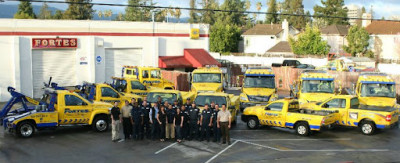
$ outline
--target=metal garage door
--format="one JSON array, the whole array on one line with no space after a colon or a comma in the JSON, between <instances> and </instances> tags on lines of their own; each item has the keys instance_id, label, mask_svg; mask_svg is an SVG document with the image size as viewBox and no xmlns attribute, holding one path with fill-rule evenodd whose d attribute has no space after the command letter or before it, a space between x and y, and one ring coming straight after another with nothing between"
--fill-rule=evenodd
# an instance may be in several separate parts
<instances>
[{"instance_id":1,"label":"metal garage door","mask_svg":"<svg viewBox=\"0 0 400 163\"><path fill-rule=\"evenodd\" d=\"M71 86L76 85L76 54L75 50L64 50L58 49L60 50L32 50L32 60L33 82L33 94L34 98L40 98L43 93L42 89L44 86L43 82L47 83L50 77L53 77L52 81L57 83L61 86Z\"/></svg>"},{"instance_id":2,"label":"metal garage door","mask_svg":"<svg viewBox=\"0 0 400 163\"><path fill-rule=\"evenodd\" d=\"M122 72L122 66L126 65L135 66L141 66L142 64L142 49L136 48L120 48L118 49L106 49L105 52L105 62L106 82L112 82L111 77L113 76L120 77Z\"/></svg>"}]
</instances>

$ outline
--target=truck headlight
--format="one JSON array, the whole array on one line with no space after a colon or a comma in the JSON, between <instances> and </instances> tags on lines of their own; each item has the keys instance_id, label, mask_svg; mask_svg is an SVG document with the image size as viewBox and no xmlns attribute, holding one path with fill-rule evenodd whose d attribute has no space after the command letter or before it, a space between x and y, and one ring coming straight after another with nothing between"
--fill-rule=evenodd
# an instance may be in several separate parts
<instances>
[{"instance_id":1,"label":"truck headlight","mask_svg":"<svg viewBox=\"0 0 400 163\"><path fill-rule=\"evenodd\" d=\"M247 95L243 94L240 95L240 100L243 101L248 101L248 99Z\"/></svg>"}]
</instances>

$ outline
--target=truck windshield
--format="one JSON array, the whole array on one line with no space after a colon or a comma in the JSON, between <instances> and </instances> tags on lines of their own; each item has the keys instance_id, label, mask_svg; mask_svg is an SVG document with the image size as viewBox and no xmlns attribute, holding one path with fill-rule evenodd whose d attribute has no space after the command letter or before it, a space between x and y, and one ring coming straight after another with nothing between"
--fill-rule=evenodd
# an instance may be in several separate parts
<instances>
[{"instance_id":1,"label":"truck windshield","mask_svg":"<svg viewBox=\"0 0 400 163\"><path fill-rule=\"evenodd\" d=\"M201 95L196 97L195 102L197 106L204 106L205 104L209 104L210 106L211 102L215 102L215 104L218 104L221 108L222 104L225 104L226 106L226 98L222 96L203 96Z\"/></svg>"},{"instance_id":2,"label":"truck windshield","mask_svg":"<svg viewBox=\"0 0 400 163\"><path fill-rule=\"evenodd\" d=\"M305 93L334 93L334 81L332 80L304 80L302 83L302 92Z\"/></svg>"},{"instance_id":3,"label":"truck windshield","mask_svg":"<svg viewBox=\"0 0 400 163\"><path fill-rule=\"evenodd\" d=\"M131 81L131 88L133 89L146 90L146 88L143 84L138 81Z\"/></svg>"},{"instance_id":4,"label":"truck windshield","mask_svg":"<svg viewBox=\"0 0 400 163\"><path fill-rule=\"evenodd\" d=\"M114 89L115 89L120 92L125 92L127 85L127 84L126 80L117 79L113 79L113 85L112 85Z\"/></svg>"},{"instance_id":5,"label":"truck windshield","mask_svg":"<svg viewBox=\"0 0 400 163\"><path fill-rule=\"evenodd\" d=\"M150 74L151 76L151 78L155 78L160 79L161 77L161 75L160 70L151 70Z\"/></svg>"},{"instance_id":6,"label":"truck windshield","mask_svg":"<svg viewBox=\"0 0 400 163\"><path fill-rule=\"evenodd\" d=\"M244 88L275 88L275 77L273 76L246 76L244 82Z\"/></svg>"},{"instance_id":7,"label":"truck windshield","mask_svg":"<svg viewBox=\"0 0 400 163\"><path fill-rule=\"evenodd\" d=\"M362 84L361 89L361 97L384 97L395 98L396 96L395 89L395 85L393 84L387 84L373 83L370 83L366 84Z\"/></svg>"},{"instance_id":8,"label":"truck windshield","mask_svg":"<svg viewBox=\"0 0 400 163\"><path fill-rule=\"evenodd\" d=\"M193 83L221 83L221 74L219 73L197 73L193 74Z\"/></svg>"},{"instance_id":9,"label":"truck windshield","mask_svg":"<svg viewBox=\"0 0 400 163\"><path fill-rule=\"evenodd\" d=\"M177 95L174 93L169 93L155 92L152 92L148 93L147 97L147 101L150 103L156 103L158 99L158 97L161 97L161 101L163 102L168 101L169 104L173 104L174 101L177 100Z\"/></svg>"}]
</instances>

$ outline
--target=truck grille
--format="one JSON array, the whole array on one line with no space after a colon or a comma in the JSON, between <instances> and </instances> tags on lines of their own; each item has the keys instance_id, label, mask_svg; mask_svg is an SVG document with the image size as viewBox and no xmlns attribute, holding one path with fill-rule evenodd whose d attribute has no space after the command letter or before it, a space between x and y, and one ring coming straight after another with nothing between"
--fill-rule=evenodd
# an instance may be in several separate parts
<instances>
[{"instance_id":1,"label":"truck grille","mask_svg":"<svg viewBox=\"0 0 400 163\"><path fill-rule=\"evenodd\" d=\"M248 96L249 101L258 102L268 102L270 97L271 96Z\"/></svg>"}]
</instances>

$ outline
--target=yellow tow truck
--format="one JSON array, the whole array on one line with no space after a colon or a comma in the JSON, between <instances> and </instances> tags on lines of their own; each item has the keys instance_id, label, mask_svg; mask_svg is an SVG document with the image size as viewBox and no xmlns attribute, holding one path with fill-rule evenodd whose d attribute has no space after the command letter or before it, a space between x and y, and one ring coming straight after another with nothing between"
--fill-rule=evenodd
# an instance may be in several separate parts
<instances>
[{"instance_id":1,"label":"yellow tow truck","mask_svg":"<svg viewBox=\"0 0 400 163\"><path fill-rule=\"evenodd\" d=\"M340 89L340 86L338 91L335 90L335 81L334 77L329 74L325 71L319 70L303 70L303 71L294 85L291 86L291 92L290 90L291 95L298 99L299 99L300 106L301 105L311 102L318 102L323 101L335 95L335 93L340 93L341 87Z\"/></svg>"},{"instance_id":2,"label":"yellow tow truck","mask_svg":"<svg viewBox=\"0 0 400 163\"><path fill-rule=\"evenodd\" d=\"M224 91L223 86L223 77L222 70L218 67L202 67L196 69L192 72L191 91L196 93L203 92L222 92Z\"/></svg>"},{"instance_id":3,"label":"yellow tow truck","mask_svg":"<svg viewBox=\"0 0 400 163\"><path fill-rule=\"evenodd\" d=\"M163 78L162 77L161 73L160 68L153 67L149 67L129 66L123 66L122 70L123 74L122 77L129 78L133 78L137 79L146 86L156 87L166 89L171 89L171 90L175 89L175 87L174 83Z\"/></svg>"},{"instance_id":4,"label":"yellow tow truck","mask_svg":"<svg viewBox=\"0 0 400 163\"><path fill-rule=\"evenodd\" d=\"M224 105L225 103L227 109L231 112L232 120L232 124L236 124L237 120L237 118L236 117L240 108L240 104L239 97L232 94L230 94L219 92L213 93L203 92L205 93L201 93L197 94L195 101L194 101L201 111L204 109L204 105L207 104L211 105L211 102L215 102L214 103L219 105L220 109L223 103Z\"/></svg>"},{"instance_id":5,"label":"yellow tow truck","mask_svg":"<svg viewBox=\"0 0 400 163\"><path fill-rule=\"evenodd\" d=\"M158 99L158 97L161 97L163 104L166 100L169 104L173 104L174 101L177 100L179 105L186 103L187 98L190 98L192 102L195 97L195 95L193 92L189 92L174 90L155 89L154 89L150 91L149 92L147 96L147 101L152 104L156 103Z\"/></svg>"},{"instance_id":6,"label":"yellow tow truck","mask_svg":"<svg viewBox=\"0 0 400 163\"><path fill-rule=\"evenodd\" d=\"M9 102L3 108L0 113L1 122L7 132L16 133L17 135L25 138L30 137L34 134L36 130L53 129L63 126L76 125L91 125L94 130L101 132L107 131L109 127L109 110L112 106L111 104L100 102L90 102L78 94L72 91L62 90L57 90L50 88L45 88L45 94L41 101L36 101L20 93L16 92L14 88L9 87L8 90L12 96ZM20 104L19 108L12 108L16 104Z\"/></svg>"},{"instance_id":7,"label":"yellow tow truck","mask_svg":"<svg viewBox=\"0 0 400 163\"><path fill-rule=\"evenodd\" d=\"M307 108L312 108L319 111L322 110L335 111L339 112L340 116L336 123L338 125L354 127L358 127L363 134L367 135L371 135L375 133L376 129L384 129L391 128L398 124L399 117L399 112L397 108L390 106L384 106L360 105L360 101L357 96L349 95L337 95L323 102L315 103L311 103L307 105Z\"/></svg>"},{"instance_id":8,"label":"yellow tow truck","mask_svg":"<svg viewBox=\"0 0 400 163\"><path fill-rule=\"evenodd\" d=\"M248 69L245 73L241 92L240 97L240 106L241 112L245 108L250 106L261 105L265 105L269 102L277 99L277 90L275 84L275 75L271 68L263 67L253 67Z\"/></svg>"},{"instance_id":9,"label":"yellow tow truck","mask_svg":"<svg viewBox=\"0 0 400 163\"><path fill-rule=\"evenodd\" d=\"M382 106L393 106L397 105L396 100L396 83L391 77L384 73L374 73L368 72L370 73L364 72L366 73L361 73L358 79L357 83L355 87L355 93L358 97L361 104L369 105Z\"/></svg>"},{"instance_id":10,"label":"yellow tow truck","mask_svg":"<svg viewBox=\"0 0 400 163\"><path fill-rule=\"evenodd\" d=\"M305 136L309 135L311 131L319 131L323 128L329 126L337 121L339 114L335 112L329 111L323 111L315 112L311 110L307 109L300 109L298 100L293 99L289 98L284 99L275 101L265 106L255 106L246 108L243 113L241 119L247 123L248 128L253 129L257 128L261 125L278 127L287 128L292 128L296 129L296 133L300 135Z\"/></svg>"},{"instance_id":11,"label":"yellow tow truck","mask_svg":"<svg viewBox=\"0 0 400 163\"><path fill-rule=\"evenodd\" d=\"M128 93L138 95L142 97L146 97L147 95L147 94L152 87L147 87L141 83L138 79L134 78L126 78L116 77L112 77L113 81L111 85L111 86L119 92Z\"/></svg>"}]
</instances>

